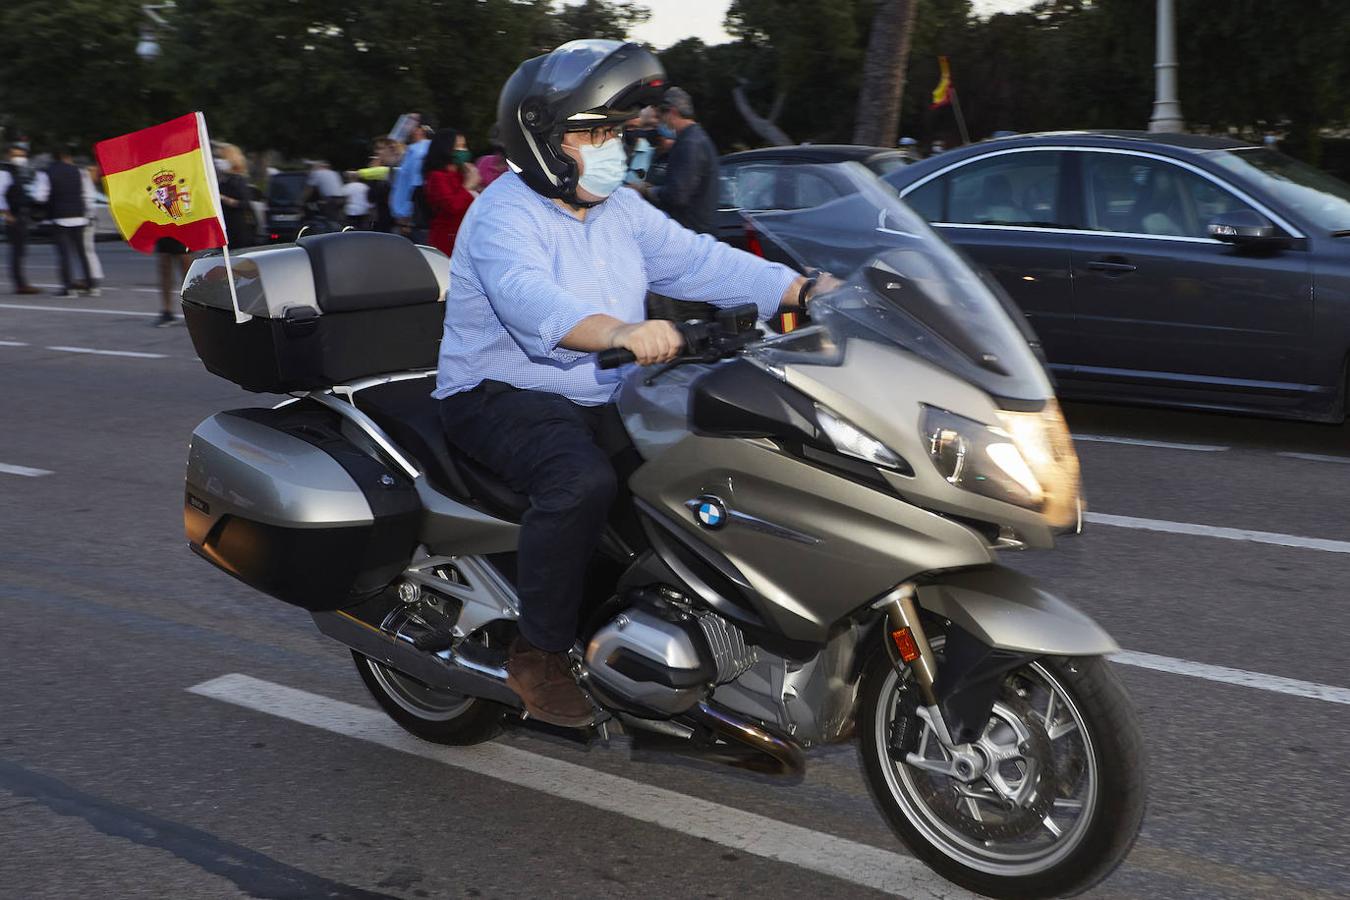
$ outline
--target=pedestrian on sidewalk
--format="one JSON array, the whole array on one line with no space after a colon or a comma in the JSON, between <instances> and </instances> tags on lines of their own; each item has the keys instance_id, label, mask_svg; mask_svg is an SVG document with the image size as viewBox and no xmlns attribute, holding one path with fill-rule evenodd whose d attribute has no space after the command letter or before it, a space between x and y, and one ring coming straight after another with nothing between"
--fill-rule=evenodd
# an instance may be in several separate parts
<instances>
[{"instance_id":1,"label":"pedestrian on sidewalk","mask_svg":"<svg viewBox=\"0 0 1350 900\"><path fill-rule=\"evenodd\" d=\"M400 165L392 181L389 205L396 224L396 232L405 235L416 243L427 243L427 222L425 218L425 205L422 201L422 164L429 147L434 131L429 122L419 116L411 132L409 141Z\"/></svg>"},{"instance_id":2,"label":"pedestrian on sidewalk","mask_svg":"<svg viewBox=\"0 0 1350 900\"><path fill-rule=\"evenodd\" d=\"M10 253L10 267L15 293L25 295L41 293L39 289L28 283L23 271L23 263L31 220L33 202L31 192L34 176L28 165L27 149L16 145L10 148L7 168L0 168L0 216L3 220Z\"/></svg>"},{"instance_id":3,"label":"pedestrian on sidewalk","mask_svg":"<svg viewBox=\"0 0 1350 900\"><path fill-rule=\"evenodd\" d=\"M83 236L84 248L95 284L102 284L104 280L104 270L95 247L97 224L97 187L102 184L102 172L96 164L86 167L85 172L90 182L89 205L86 210L86 215L89 225L84 229ZM91 289L91 295L97 295L98 289Z\"/></svg>"},{"instance_id":4,"label":"pedestrian on sidewalk","mask_svg":"<svg viewBox=\"0 0 1350 900\"><path fill-rule=\"evenodd\" d=\"M174 325L177 321L175 310L175 299L186 276L192 257L187 247L174 238L162 237L156 243L155 248L158 270L161 305L160 317L155 321L156 328Z\"/></svg>"},{"instance_id":5,"label":"pedestrian on sidewalk","mask_svg":"<svg viewBox=\"0 0 1350 900\"><path fill-rule=\"evenodd\" d=\"M498 177L508 170L505 152L500 140L500 134L498 126L494 123L491 127L489 133L489 141L491 152L478 158L476 165L480 180L480 190L485 189Z\"/></svg>"},{"instance_id":6,"label":"pedestrian on sidewalk","mask_svg":"<svg viewBox=\"0 0 1350 900\"><path fill-rule=\"evenodd\" d=\"M371 221L370 186L361 179L356 171L346 171L344 175L345 216L347 226L359 230L370 230Z\"/></svg>"},{"instance_id":7,"label":"pedestrian on sidewalk","mask_svg":"<svg viewBox=\"0 0 1350 900\"><path fill-rule=\"evenodd\" d=\"M253 187L248 178L247 164L243 152L235 145L226 143L219 145L216 161L223 214L228 242L231 248L245 248L257 243L258 227L257 216L252 207Z\"/></svg>"},{"instance_id":8,"label":"pedestrian on sidewalk","mask_svg":"<svg viewBox=\"0 0 1350 900\"><path fill-rule=\"evenodd\" d=\"M58 158L36 177L33 189L33 198L36 203L46 203L53 227L62 283L56 293L65 297L75 297L79 289L96 297L100 292L84 248L83 233L88 224L86 211L92 204L92 187L87 172L74 164L71 148L65 147L58 153ZM76 282L73 277L76 260L84 276L84 282Z\"/></svg>"},{"instance_id":9,"label":"pedestrian on sidewalk","mask_svg":"<svg viewBox=\"0 0 1350 900\"><path fill-rule=\"evenodd\" d=\"M429 243L449 256L452 252L456 236L463 219L474 199L471 189L478 185L478 170L469 163L471 158L464 136L452 129L439 131L432 140L423 161L423 193L429 224Z\"/></svg>"}]
</instances>

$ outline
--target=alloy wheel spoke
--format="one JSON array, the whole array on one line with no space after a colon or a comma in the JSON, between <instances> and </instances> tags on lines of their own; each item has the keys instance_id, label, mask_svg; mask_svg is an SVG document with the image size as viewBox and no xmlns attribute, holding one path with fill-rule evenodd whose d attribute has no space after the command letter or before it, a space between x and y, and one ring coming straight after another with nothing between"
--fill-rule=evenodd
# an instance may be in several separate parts
<instances>
[{"instance_id":1,"label":"alloy wheel spoke","mask_svg":"<svg viewBox=\"0 0 1350 900\"><path fill-rule=\"evenodd\" d=\"M1042 824L1055 838L1059 838L1063 834L1063 829L1055 823L1050 816L1046 816L1043 820Z\"/></svg>"}]
</instances>

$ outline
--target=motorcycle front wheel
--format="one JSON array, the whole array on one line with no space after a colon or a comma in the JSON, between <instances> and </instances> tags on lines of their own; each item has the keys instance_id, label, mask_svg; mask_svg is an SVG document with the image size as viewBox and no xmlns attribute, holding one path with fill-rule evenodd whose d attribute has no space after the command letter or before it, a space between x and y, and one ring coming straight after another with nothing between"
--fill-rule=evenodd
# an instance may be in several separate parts
<instances>
[{"instance_id":1,"label":"motorcycle front wheel","mask_svg":"<svg viewBox=\"0 0 1350 900\"><path fill-rule=\"evenodd\" d=\"M897 835L915 855L951 882L996 898L1058 897L1081 893L1107 877L1130 851L1142 821L1146 794L1142 739L1131 700L1103 657L1040 658L1010 672L1003 680L991 716L961 777L954 775L955 761L916 711L911 675L898 673L886 652L878 651L867 666L860 703L858 732L870 793ZM941 654L942 638L932 640L934 651Z\"/></svg>"},{"instance_id":2,"label":"motorcycle front wheel","mask_svg":"<svg viewBox=\"0 0 1350 900\"><path fill-rule=\"evenodd\" d=\"M502 707L488 701L434 688L352 650L354 662L365 685L384 711L404 729L425 740L448 745L470 745L489 740L501 730Z\"/></svg>"}]
</instances>

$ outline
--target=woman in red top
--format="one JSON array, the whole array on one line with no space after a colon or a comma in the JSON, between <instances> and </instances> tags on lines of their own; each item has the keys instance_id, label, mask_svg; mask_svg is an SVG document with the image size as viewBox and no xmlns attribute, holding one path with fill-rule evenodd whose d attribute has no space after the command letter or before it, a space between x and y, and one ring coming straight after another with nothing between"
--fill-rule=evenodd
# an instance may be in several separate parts
<instances>
[{"instance_id":1,"label":"woman in red top","mask_svg":"<svg viewBox=\"0 0 1350 900\"><path fill-rule=\"evenodd\" d=\"M429 243L447 254L452 253L455 238L463 218L474 198L471 189L476 186L477 179L465 174L474 167L467 165L470 157L464 136L453 130L447 129L436 133L424 159L422 197L429 223Z\"/></svg>"}]
</instances>

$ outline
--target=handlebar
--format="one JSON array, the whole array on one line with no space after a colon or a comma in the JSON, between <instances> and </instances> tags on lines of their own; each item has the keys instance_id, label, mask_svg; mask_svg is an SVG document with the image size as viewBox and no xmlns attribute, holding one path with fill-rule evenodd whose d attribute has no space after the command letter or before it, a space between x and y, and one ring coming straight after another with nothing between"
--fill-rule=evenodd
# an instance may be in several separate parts
<instances>
[{"instance_id":1,"label":"handlebar","mask_svg":"<svg viewBox=\"0 0 1350 900\"><path fill-rule=\"evenodd\" d=\"M714 321L673 322L683 339L684 349L677 361L692 361L703 358L716 359L735 352L761 336L755 325L757 310L754 305L744 305L719 311ZM612 369L634 362L637 357L627 348L611 348L597 353L597 364L600 369Z\"/></svg>"}]
</instances>

